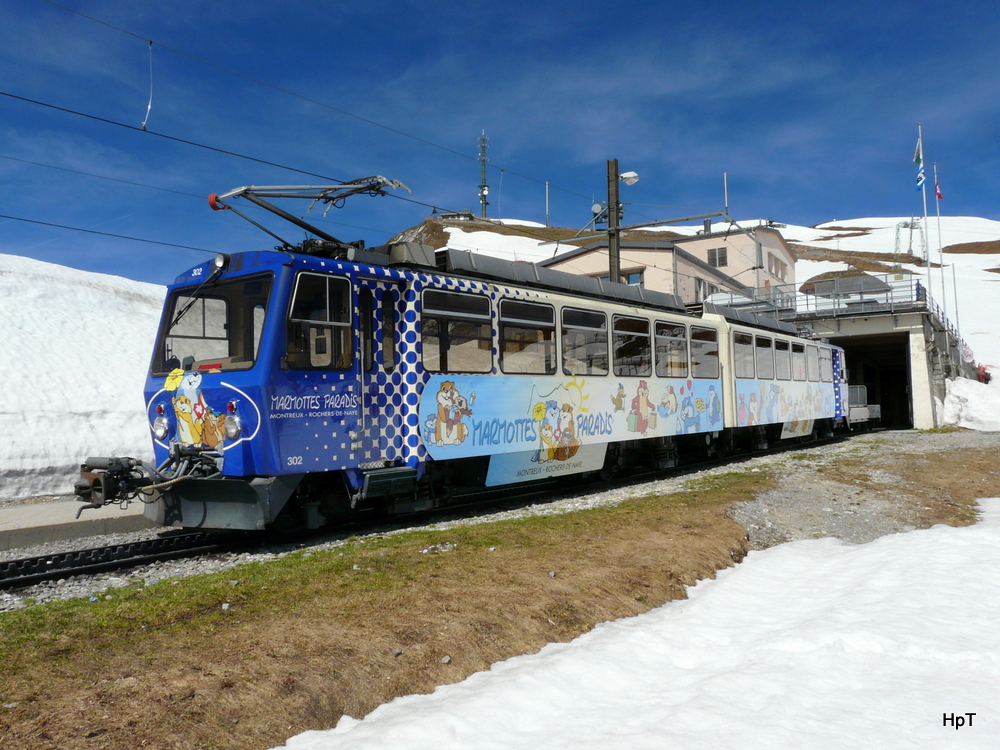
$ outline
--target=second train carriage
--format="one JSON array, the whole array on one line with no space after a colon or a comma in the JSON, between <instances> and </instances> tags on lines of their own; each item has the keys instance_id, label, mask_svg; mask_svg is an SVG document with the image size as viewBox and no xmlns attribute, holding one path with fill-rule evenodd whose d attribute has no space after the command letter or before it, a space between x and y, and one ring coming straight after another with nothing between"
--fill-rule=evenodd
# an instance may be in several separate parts
<instances>
[{"instance_id":1,"label":"second train carriage","mask_svg":"<svg viewBox=\"0 0 1000 750\"><path fill-rule=\"evenodd\" d=\"M160 523L187 527L257 529L278 525L317 527L347 512L365 509L402 510L433 507L457 491L596 472L613 473L633 466L670 467L687 444L723 453L742 441L760 449L770 441L828 431L842 418L842 349L798 338L786 324L742 317L708 306L701 317L690 316L673 296L451 250L439 252L409 243L365 252L357 247L308 242L299 248L218 257L179 276L169 290L146 386L147 411L158 467L144 467L132 459L89 459L77 493L95 504L158 490L146 513Z\"/></svg>"}]
</instances>

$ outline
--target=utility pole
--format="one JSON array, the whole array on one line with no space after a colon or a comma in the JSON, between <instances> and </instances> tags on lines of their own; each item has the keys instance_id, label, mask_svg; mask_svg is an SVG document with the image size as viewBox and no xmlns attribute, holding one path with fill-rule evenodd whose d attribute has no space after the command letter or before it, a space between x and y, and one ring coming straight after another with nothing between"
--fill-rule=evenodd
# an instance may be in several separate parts
<instances>
[{"instance_id":1,"label":"utility pole","mask_svg":"<svg viewBox=\"0 0 1000 750\"><path fill-rule=\"evenodd\" d=\"M611 159L607 163L608 197L607 211L608 215L609 269L610 282L615 283L620 283L620 254L619 213L620 208L619 197L619 186L618 159Z\"/></svg>"},{"instance_id":2,"label":"utility pole","mask_svg":"<svg viewBox=\"0 0 1000 750\"><path fill-rule=\"evenodd\" d=\"M487 215L486 207L490 204L487 202L488 189L486 169L487 161L487 144L488 140L485 134L485 129L479 139L480 150L479 153L479 160L481 164L481 183L479 187L480 192L481 212L481 217L486 219Z\"/></svg>"}]
</instances>

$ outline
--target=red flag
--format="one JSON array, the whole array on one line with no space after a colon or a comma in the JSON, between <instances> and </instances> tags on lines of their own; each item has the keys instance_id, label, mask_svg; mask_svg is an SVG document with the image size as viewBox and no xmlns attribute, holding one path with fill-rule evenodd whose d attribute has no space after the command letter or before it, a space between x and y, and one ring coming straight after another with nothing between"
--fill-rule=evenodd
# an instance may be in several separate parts
<instances>
[{"instance_id":1,"label":"red flag","mask_svg":"<svg viewBox=\"0 0 1000 750\"><path fill-rule=\"evenodd\" d=\"M940 188L937 178L935 180L935 192L937 200L943 199L943 195Z\"/></svg>"}]
</instances>

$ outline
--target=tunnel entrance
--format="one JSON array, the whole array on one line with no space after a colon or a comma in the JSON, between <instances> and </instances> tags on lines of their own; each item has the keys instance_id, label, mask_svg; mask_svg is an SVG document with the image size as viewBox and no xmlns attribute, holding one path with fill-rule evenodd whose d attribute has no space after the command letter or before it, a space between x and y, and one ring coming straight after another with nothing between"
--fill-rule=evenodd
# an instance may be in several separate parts
<instances>
[{"instance_id":1,"label":"tunnel entrance","mask_svg":"<svg viewBox=\"0 0 1000 750\"><path fill-rule=\"evenodd\" d=\"M842 337L830 337L831 342L844 348L850 385L866 385L868 394L868 402L881 405L882 426L894 429L910 429L913 425L910 383L911 379L907 332L898 333Z\"/></svg>"}]
</instances>

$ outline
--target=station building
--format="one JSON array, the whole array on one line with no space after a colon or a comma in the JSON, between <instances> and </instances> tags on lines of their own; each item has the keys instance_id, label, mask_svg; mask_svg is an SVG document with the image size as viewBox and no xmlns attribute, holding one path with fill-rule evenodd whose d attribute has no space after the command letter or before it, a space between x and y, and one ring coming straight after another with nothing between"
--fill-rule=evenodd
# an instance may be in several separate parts
<instances>
[{"instance_id":1,"label":"station building","mask_svg":"<svg viewBox=\"0 0 1000 750\"><path fill-rule=\"evenodd\" d=\"M623 236L620 243L620 281L678 295L693 313L700 313L705 303L721 306L749 322L760 316L791 322L804 334L845 348L850 385L865 386L866 401L881 411L881 424L886 427L930 429L941 425L946 381L957 377L977 378L971 352L931 296L924 280L909 270L898 268L887 274L870 274L855 270L825 274L798 284L794 275L796 256L776 227L765 225L747 228L724 224L719 232L707 221L703 230L694 236L635 241ZM600 240L592 244L562 252L537 264L549 268L606 279L610 277L607 240Z\"/></svg>"}]
</instances>

